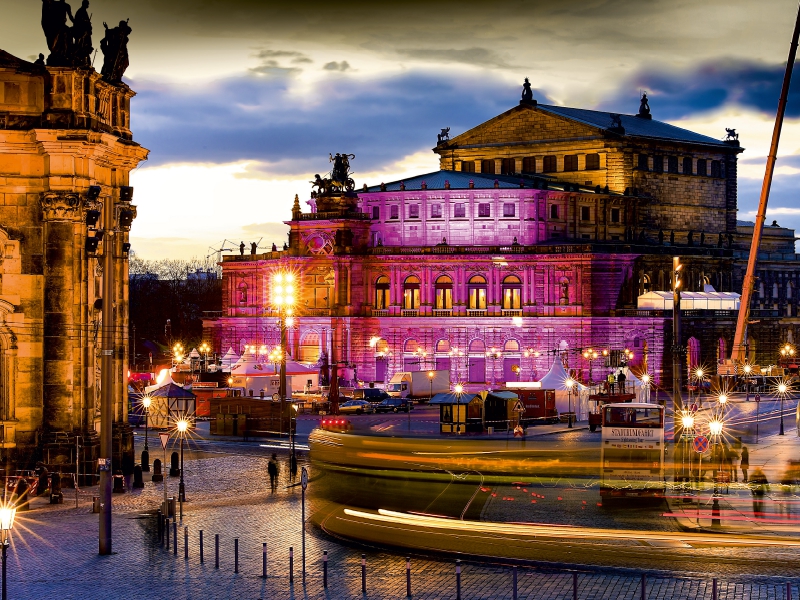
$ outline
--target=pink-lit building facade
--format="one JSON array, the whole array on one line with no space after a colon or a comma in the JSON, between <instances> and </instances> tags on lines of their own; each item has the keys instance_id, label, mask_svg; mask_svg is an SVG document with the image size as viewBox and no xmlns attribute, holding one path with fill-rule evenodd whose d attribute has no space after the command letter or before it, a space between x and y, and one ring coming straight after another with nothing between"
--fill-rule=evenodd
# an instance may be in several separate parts
<instances>
[{"instance_id":1,"label":"pink-lit building facade","mask_svg":"<svg viewBox=\"0 0 800 600\"><path fill-rule=\"evenodd\" d=\"M736 222L736 160L742 149L736 140L716 140L651 119L645 104L635 116L540 105L530 100L462 134L437 143L441 171L343 193L318 191L302 206L297 197L291 213L288 248L260 254L223 256L223 311L206 319L203 326L217 353L252 345L269 349L278 344L279 331L269 298L270 276L277 269L291 269L298 274L300 299L295 326L289 332L289 355L300 362L316 363L323 353L339 365L344 378L383 382L400 370L450 369L452 382L462 382L474 389L514 379L531 380L545 375L557 353L582 381L598 380L608 372L602 358L592 361L581 355L585 348L633 351L633 370L650 372L657 384L670 381L671 314L637 310L636 298L645 291L671 289L671 257L682 256L685 290L738 291L735 263L740 262L749 237ZM687 314L685 347L695 345L694 361L713 362L729 348L736 314Z\"/></svg>"}]
</instances>

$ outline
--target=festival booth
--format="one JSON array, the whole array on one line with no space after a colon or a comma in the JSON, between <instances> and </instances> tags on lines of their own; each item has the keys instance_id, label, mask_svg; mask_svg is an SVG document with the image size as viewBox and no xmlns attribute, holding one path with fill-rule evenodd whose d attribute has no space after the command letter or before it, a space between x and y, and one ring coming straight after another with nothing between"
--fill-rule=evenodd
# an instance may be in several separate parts
<instances>
[{"instance_id":1,"label":"festival booth","mask_svg":"<svg viewBox=\"0 0 800 600\"><path fill-rule=\"evenodd\" d=\"M264 362L258 362L256 352L245 352L235 364L231 365L230 370L232 381L231 387L244 389L244 395L270 398L279 391L280 383L280 365ZM291 398L293 390L309 390L318 388L319 375L316 370L292 360L286 360L287 388L286 397Z\"/></svg>"},{"instance_id":2,"label":"festival booth","mask_svg":"<svg viewBox=\"0 0 800 600\"><path fill-rule=\"evenodd\" d=\"M695 292L682 291L680 296L681 300L680 304L681 310L739 310L740 302L740 294L731 292L717 292L713 291ZM637 309L642 310L654 310L669 311L673 310L673 291L652 291L641 295L637 299Z\"/></svg>"},{"instance_id":3,"label":"festival booth","mask_svg":"<svg viewBox=\"0 0 800 600\"><path fill-rule=\"evenodd\" d=\"M231 366L237 362L240 357L234 351L232 347L229 347L229 349L221 359L221 370L224 372L230 372Z\"/></svg>"},{"instance_id":4,"label":"festival booth","mask_svg":"<svg viewBox=\"0 0 800 600\"><path fill-rule=\"evenodd\" d=\"M459 394L448 392L434 395L429 401L430 405L438 406L440 411L440 433L448 433L481 432L483 428L482 418L483 400L480 394L468 393Z\"/></svg>"},{"instance_id":5,"label":"festival booth","mask_svg":"<svg viewBox=\"0 0 800 600\"><path fill-rule=\"evenodd\" d=\"M575 420L585 420L588 413L588 401L589 391L587 387L575 380L571 393L571 401L569 390L565 383L570 377L563 365L561 358L557 355L548 373L539 381L542 389L555 389L556 407L559 414L569 412L570 402L575 416Z\"/></svg>"},{"instance_id":6,"label":"festival booth","mask_svg":"<svg viewBox=\"0 0 800 600\"><path fill-rule=\"evenodd\" d=\"M196 398L194 394L175 383L171 378L167 377L159 384L146 388L146 395L151 398L151 404L148 414L150 427L157 429L174 429L177 421L182 418L188 419L190 429L195 428L196 412Z\"/></svg>"}]
</instances>

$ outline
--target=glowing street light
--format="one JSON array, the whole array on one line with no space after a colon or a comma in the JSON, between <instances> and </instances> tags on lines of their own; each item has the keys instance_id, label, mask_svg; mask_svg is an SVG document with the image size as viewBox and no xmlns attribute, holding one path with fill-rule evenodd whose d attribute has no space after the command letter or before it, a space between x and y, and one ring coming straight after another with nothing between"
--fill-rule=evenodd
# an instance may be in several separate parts
<instances>
[{"instance_id":1,"label":"glowing street light","mask_svg":"<svg viewBox=\"0 0 800 600\"><path fill-rule=\"evenodd\" d=\"M721 393L718 398L719 404L723 406L726 405L727 401L728 401L728 397L725 393Z\"/></svg>"},{"instance_id":2,"label":"glowing street light","mask_svg":"<svg viewBox=\"0 0 800 600\"><path fill-rule=\"evenodd\" d=\"M460 435L460 407L461 397L464 392L464 387L461 383L457 383L454 387L454 391L456 395L457 402L456 409L456 433Z\"/></svg>"},{"instance_id":3,"label":"glowing street light","mask_svg":"<svg viewBox=\"0 0 800 600\"><path fill-rule=\"evenodd\" d=\"M789 391L789 386L783 381L777 385L777 390L780 397L781 406L780 413L780 422L779 435L785 435L784 430L784 401L785 397Z\"/></svg>"},{"instance_id":4,"label":"glowing street light","mask_svg":"<svg viewBox=\"0 0 800 600\"><path fill-rule=\"evenodd\" d=\"M568 391L568 408L569 406L568 415L568 428L573 428L573 414L571 406L571 396L572 390L576 382L571 378L567 378L564 383L564 384Z\"/></svg>"},{"instance_id":5,"label":"glowing street light","mask_svg":"<svg viewBox=\"0 0 800 600\"><path fill-rule=\"evenodd\" d=\"M10 533L13 527L16 510L15 506L4 504L0 509L0 543L2 546L2 600L7 600L7 583L6 568L7 550L10 543Z\"/></svg>"},{"instance_id":6,"label":"glowing street light","mask_svg":"<svg viewBox=\"0 0 800 600\"><path fill-rule=\"evenodd\" d=\"M709 431L712 436L718 436L722 434L723 428L723 421L715 418L708 422Z\"/></svg>"},{"instance_id":7,"label":"glowing street light","mask_svg":"<svg viewBox=\"0 0 800 600\"><path fill-rule=\"evenodd\" d=\"M275 271L271 277L271 292L270 296L272 309L279 314L280 337L280 379L279 384L281 427L282 428L287 392L286 354L284 349L288 348L288 339L287 328L291 326L288 321L293 315L295 305L297 301L296 276L292 271ZM296 475L296 455L293 447L290 459L290 471ZM292 425L292 417L290 413L290 434Z\"/></svg>"},{"instance_id":8,"label":"glowing street light","mask_svg":"<svg viewBox=\"0 0 800 600\"><path fill-rule=\"evenodd\" d=\"M141 400L141 404L145 412L145 439L144 448L142 454L141 465L144 472L150 472L149 459L149 447L148 443L149 421L149 409L152 403L152 399L149 395L145 395Z\"/></svg>"},{"instance_id":9,"label":"glowing street light","mask_svg":"<svg viewBox=\"0 0 800 600\"><path fill-rule=\"evenodd\" d=\"M694 428L695 418L693 414L689 413L685 413L682 417L681 422L684 430L691 430Z\"/></svg>"},{"instance_id":10,"label":"glowing street light","mask_svg":"<svg viewBox=\"0 0 800 600\"><path fill-rule=\"evenodd\" d=\"M746 401L749 402L749 377L752 371L752 366L749 364L745 364L743 369L745 376L746 397Z\"/></svg>"},{"instance_id":11,"label":"glowing street light","mask_svg":"<svg viewBox=\"0 0 800 600\"><path fill-rule=\"evenodd\" d=\"M180 473L179 492L180 514L180 519L182 522L183 514L183 502L185 502L184 468L184 440L189 427L189 422L184 416L176 422L176 429L180 438Z\"/></svg>"}]
</instances>

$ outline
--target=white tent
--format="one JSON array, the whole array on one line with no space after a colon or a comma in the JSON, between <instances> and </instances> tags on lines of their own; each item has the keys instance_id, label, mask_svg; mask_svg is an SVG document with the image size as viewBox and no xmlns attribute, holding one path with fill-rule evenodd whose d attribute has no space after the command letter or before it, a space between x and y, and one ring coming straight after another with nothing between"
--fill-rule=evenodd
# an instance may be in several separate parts
<instances>
[{"instance_id":1,"label":"white tent","mask_svg":"<svg viewBox=\"0 0 800 600\"><path fill-rule=\"evenodd\" d=\"M738 310L740 303L740 295L732 292L707 292L681 292L681 310ZM641 310L673 310L673 293L669 291L652 291L639 296L637 300L637 308Z\"/></svg>"},{"instance_id":2,"label":"white tent","mask_svg":"<svg viewBox=\"0 0 800 600\"><path fill-rule=\"evenodd\" d=\"M644 384L631 370L627 365L623 370L626 378L626 387L629 391L632 385L635 395L636 393L636 402L649 402L649 386Z\"/></svg>"},{"instance_id":3,"label":"white tent","mask_svg":"<svg viewBox=\"0 0 800 600\"><path fill-rule=\"evenodd\" d=\"M221 367L223 371L228 372L230 371L230 367L234 364L239 360L239 356L235 353L232 347L230 347L226 354L222 357L221 362Z\"/></svg>"},{"instance_id":4,"label":"white tent","mask_svg":"<svg viewBox=\"0 0 800 600\"><path fill-rule=\"evenodd\" d=\"M570 394L568 387L564 384L570 377L563 365L561 358L557 356L547 374L543 376L540 382L542 389L552 389L556 391L556 407L559 413L564 413L569 412L570 404L576 415L576 420L580 420L588 415L588 401L589 391L587 387L576 381Z\"/></svg>"}]
</instances>

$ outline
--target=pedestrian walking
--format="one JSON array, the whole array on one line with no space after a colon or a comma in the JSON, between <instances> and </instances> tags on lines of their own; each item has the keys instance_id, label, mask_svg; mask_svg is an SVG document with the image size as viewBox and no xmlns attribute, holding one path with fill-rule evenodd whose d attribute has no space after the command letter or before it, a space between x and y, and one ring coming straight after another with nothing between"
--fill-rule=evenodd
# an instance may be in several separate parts
<instances>
[{"instance_id":1,"label":"pedestrian walking","mask_svg":"<svg viewBox=\"0 0 800 600\"><path fill-rule=\"evenodd\" d=\"M742 445L740 466L742 471L743 478L743 482L746 483L748 482L749 456L749 451L747 447Z\"/></svg>"},{"instance_id":2,"label":"pedestrian walking","mask_svg":"<svg viewBox=\"0 0 800 600\"><path fill-rule=\"evenodd\" d=\"M739 459L739 455L736 450L735 446L730 446L732 447L727 448L727 460L730 480L734 482L738 482L738 473L737 462Z\"/></svg>"},{"instance_id":3,"label":"pedestrian walking","mask_svg":"<svg viewBox=\"0 0 800 600\"><path fill-rule=\"evenodd\" d=\"M765 516L764 509L764 497L769 489L768 481L766 476L760 468L756 468L754 471L750 480L750 487L753 498L753 511L755 517L761 517Z\"/></svg>"},{"instance_id":4,"label":"pedestrian walking","mask_svg":"<svg viewBox=\"0 0 800 600\"><path fill-rule=\"evenodd\" d=\"M278 467L277 454L273 453L268 463L268 471L270 479L270 483L271 491L275 492L277 487L278 471Z\"/></svg>"}]
</instances>

